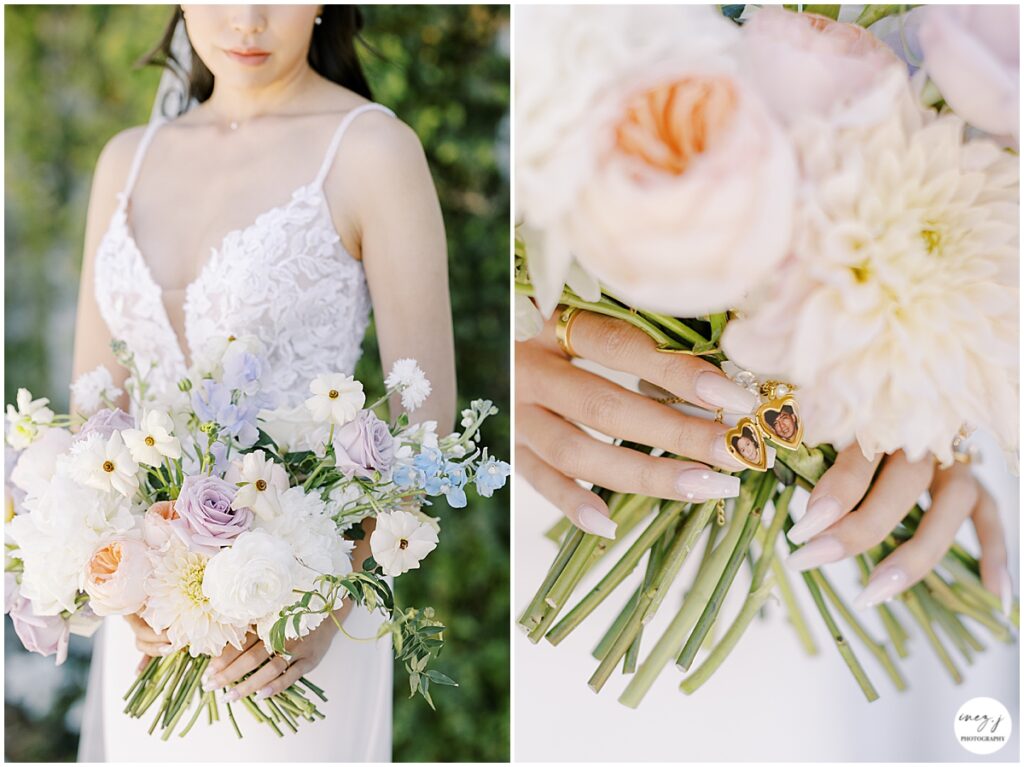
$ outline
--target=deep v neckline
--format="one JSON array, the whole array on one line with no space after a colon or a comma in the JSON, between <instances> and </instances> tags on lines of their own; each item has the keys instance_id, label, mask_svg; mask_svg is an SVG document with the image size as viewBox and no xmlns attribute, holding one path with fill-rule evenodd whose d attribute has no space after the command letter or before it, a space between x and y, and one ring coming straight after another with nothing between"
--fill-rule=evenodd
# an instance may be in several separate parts
<instances>
[{"instance_id":1,"label":"deep v neckline","mask_svg":"<svg viewBox=\"0 0 1024 767\"><path fill-rule=\"evenodd\" d=\"M118 193L120 218L123 239L127 242L143 276L155 294L160 312L160 318L170 337L174 339L175 349L185 371L192 365L194 352L188 341L188 314L189 296L195 286L199 284L223 253L225 244L230 238L239 237L258 226L266 217L288 209L306 196L301 193L319 186L316 181L297 187L286 202L270 207L256 214L248 224L231 229L222 236L216 245L210 245L210 252L193 278L183 288L167 289L156 281L149 263L137 241L129 216L130 201L124 191ZM179 291L183 294L181 308L183 336L179 333L171 321L166 301L168 290ZM322 206L323 202L322 192L316 192ZM336 232L332 219L331 229Z\"/></svg>"}]
</instances>

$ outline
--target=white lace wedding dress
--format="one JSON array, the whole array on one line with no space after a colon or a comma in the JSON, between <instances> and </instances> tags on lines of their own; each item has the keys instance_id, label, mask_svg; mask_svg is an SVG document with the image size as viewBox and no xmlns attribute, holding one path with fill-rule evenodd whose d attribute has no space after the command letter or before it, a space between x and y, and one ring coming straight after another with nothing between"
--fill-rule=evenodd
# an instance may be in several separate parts
<instances>
[{"instance_id":1,"label":"white lace wedding dress","mask_svg":"<svg viewBox=\"0 0 1024 767\"><path fill-rule=\"evenodd\" d=\"M229 232L187 289L184 306L185 341L191 353L216 336L255 334L265 345L270 369L262 383L288 407L303 400L309 380L326 369L351 373L357 361L370 310L370 299L362 265L346 251L336 233L322 187L344 133L356 116L372 109L394 115L382 105L369 104L346 113L330 142L320 169L311 182L295 190L288 201L259 215L249 226ZM245 737L239 742L225 720L209 726L203 716L185 739L174 735L166 742L148 733L151 716L133 720L124 714L122 697L134 679L140 656L126 622L120 617L107 618L94 646L78 761L332 761L336 762L391 761L392 651L388 640L358 642L339 634L310 678L326 691L329 701L319 705L326 718L314 723L303 722L298 736L279 737L240 710L236 717ZM128 225L127 205L148 145L165 119L151 122L138 147L124 191L96 254L95 289L99 306L113 338L123 340L156 388L173 388L185 371L186 357L165 309L161 287L157 285ZM357 608L344 626L353 637L374 637L382 618Z\"/></svg>"}]
</instances>

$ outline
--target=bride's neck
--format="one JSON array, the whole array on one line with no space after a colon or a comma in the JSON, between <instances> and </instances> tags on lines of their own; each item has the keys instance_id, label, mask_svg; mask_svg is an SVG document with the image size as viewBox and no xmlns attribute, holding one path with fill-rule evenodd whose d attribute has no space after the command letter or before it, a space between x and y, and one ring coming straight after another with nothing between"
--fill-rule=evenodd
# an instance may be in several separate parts
<instances>
[{"instance_id":1,"label":"bride's neck","mask_svg":"<svg viewBox=\"0 0 1024 767\"><path fill-rule=\"evenodd\" d=\"M298 100L317 80L319 75L303 60L293 71L265 86L254 88L237 87L215 80L213 90L204 106L220 119L240 121L280 110L285 105Z\"/></svg>"}]
</instances>

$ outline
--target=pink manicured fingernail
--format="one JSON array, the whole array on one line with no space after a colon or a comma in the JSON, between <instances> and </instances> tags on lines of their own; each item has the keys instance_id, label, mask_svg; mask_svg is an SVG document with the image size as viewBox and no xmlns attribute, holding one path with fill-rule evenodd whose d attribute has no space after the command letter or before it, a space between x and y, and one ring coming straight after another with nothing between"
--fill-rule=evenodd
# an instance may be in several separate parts
<instances>
[{"instance_id":1,"label":"pink manicured fingernail","mask_svg":"<svg viewBox=\"0 0 1024 767\"><path fill-rule=\"evenodd\" d=\"M717 373L708 371L698 375L695 385L695 391L702 400L713 407L720 408L729 412L746 414L753 411L757 403L756 397L750 392L736 384L726 377Z\"/></svg>"},{"instance_id":2,"label":"pink manicured fingernail","mask_svg":"<svg viewBox=\"0 0 1024 767\"><path fill-rule=\"evenodd\" d=\"M790 554L786 561L787 566L798 571L813 569L838 560L844 556L844 549L842 543L836 538L832 536L823 536L812 541Z\"/></svg>"},{"instance_id":3,"label":"pink manicured fingernail","mask_svg":"<svg viewBox=\"0 0 1024 767\"><path fill-rule=\"evenodd\" d=\"M259 701L260 700L264 699L270 696L271 692L270 685L257 692L256 697Z\"/></svg>"},{"instance_id":4,"label":"pink manicured fingernail","mask_svg":"<svg viewBox=\"0 0 1024 767\"><path fill-rule=\"evenodd\" d=\"M874 574L864 589L853 601L853 606L858 609L863 609L874 606L895 596L906 588L908 581L907 573L900 568L894 566L880 570Z\"/></svg>"},{"instance_id":5,"label":"pink manicured fingernail","mask_svg":"<svg viewBox=\"0 0 1024 767\"><path fill-rule=\"evenodd\" d=\"M777 452L776 449L770 446L767 446L767 464L766 468L769 469L773 468L775 464L777 456Z\"/></svg>"},{"instance_id":6,"label":"pink manicured fingernail","mask_svg":"<svg viewBox=\"0 0 1024 767\"><path fill-rule=\"evenodd\" d=\"M796 544L803 543L815 535L829 527L842 516L842 508L838 500L831 496L825 495L812 500L808 506L805 515L786 533L789 540Z\"/></svg>"},{"instance_id":7,"label":"pink manicured fingernail","mask_svg":"<svg viewBox=\"0 0 1024 767\"><path fill-rule=\"evenodd\" d=\"M172 653L173 649L171 645L167 645L162 647L158 650L160 656L166 656Z\"/></svg>"},{"instance_id":8,"label":"pink manicured fingernail","mask_svg":"<svg viewBox=\"0 0 1024 767\"><path fill-rule=\"evenodd\" d=\"M1002 604L1002 610L1005 617L1009 618L1012 610L1013 592L1013 587L1009 572L1006 567L1003 567L1000 577L1000 596Z\"/></svg>"},{"instance_id":9,"label":"pink manicured fingernail","mask_svg":"<svg viewBox=\"0 0 1024 767\"><path fill-rule=\"evenodd\" d=\"M225 700L228 702L233 702L239 699L240 695L237 689L231 689L225 696Z\"/></svg>"},{"instance_id":10,"label":"pink manicured fingernail","mask_svg":"<svg viewBox=\"0 0 1024 767\"><path fill-rule=\"evenodd\" d=\"M609 539L614 539L617 526L616 522L600 512L600 511L592 506L582 505L577 509L577 517L579 525L584 531L593 534Z\"/></svg>"},{"instance_id":11,"label":"pink manicured fingernail","mask_svg":"<svg viewBox=\"0 0 1024 767\"><path fill-rule=\"evenodd\" d=\"M680 473L675 483L678 492L685 498L692 501L702 501L714 498L729 498L739 496L740 482L738 477L719 473L706 469L689 469Z\"/></svg>"},{"instance_id":12,"label":"pink manicured fingernail","mask_svg":"<svg viewBox=\"0 0 1024 767\"><path fill-rule=\"evenodd\" d=\"M724 436L714 442L712 449L712 462L716 465L727 469L736 470L748 468L733 457L726 446Z\"/></svg>"}]
</instances>

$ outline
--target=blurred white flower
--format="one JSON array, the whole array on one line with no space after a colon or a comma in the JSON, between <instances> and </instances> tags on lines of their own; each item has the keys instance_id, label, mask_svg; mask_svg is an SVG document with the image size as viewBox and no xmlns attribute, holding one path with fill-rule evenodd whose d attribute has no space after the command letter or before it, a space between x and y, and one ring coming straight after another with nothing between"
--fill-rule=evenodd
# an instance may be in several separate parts
<instances>
[{"instance_id":1,"label":"blurred white flower","mask_svg":"<svg viewBox=\"0 0 1024 767\"><path fill-rule=\"evenodd\" d=\"M226 477L227 481L240 487L231 504L232 509L251 508L259 518L268 520L278 515L281 511L280 494L289 488L288 475L283 467L267 457L263 450L256 450L244 455L243 460L233 462Z\"/></svg>"},{"instance_id":2,"label":"blurred white flower","mask_svg":"<svg viewBox=\"0 0 1024 767\"><path fill-rule=\"evenodd\" d=\"M69 450L73 439L71 433L65 429L49 428L38 439L21 452L10 475L10 481L30 496L36 496L44 492L55 474L58 458Z\"/></svg>"},{"instance_id":3,"label":"blurred white flower","mask_svg":"<svg viewBox=\"0 0 1024 767\"><path fill-rule=\"evenodd\" d=\"M1019 140L1020 79L1019 68L1019 5L929 5L920 9L921 20L918 37L924 57L923 67L938 88L947 104L963 119L978 128L998 137L1012 137L1015 143Z\"/></svg>"},{"instance_id":4,"label":"blurred white flower","mask_svg":"<svg viewBox=\"0 0 1024 767\"><path fill-rule=\"evenodd\" d=\"M39 436L40 431L53 421L55 414L48 406L49 398L33 399L30 391L24 388L19 388L16 396L17 408L10 404L7 405L6 416L8 425L7 434L7 441L16 449L24 449Z\"/></svg>"},{"instance_id":5,"label":"blurred white flower","mask_svg":"<svg viewBox=\"0 0 1024 767\"><path fill-rule=\"evenodd\" d=\"M133 458L120 433L116 431L105 440L101 434L91 434L71 447L72 462L71 467L73 477L86 486L107 492L117 492L126 497L130 497L137 491L139 483L138 476L139 466Z\"/></svg>"},{"instance_id":6,"label":"blurred white flower","mask_svg":"<svg viewBox=\"0 0 1024 767\"><path fill-rule=\"evenodd\" d=\"M431 384L414 359L400 359L395 362L385 380L385 386L389 389L398 388L401 393L402 403L406 410L411 412L420 407L431 393Z\"/></svg>"},{"instance_id":7,"label":"blurred white flower","mask_svg":"<svg viewBox=\"0 0 1024 767\"><path fill-rule=\"evenodd\" d=\"M306 400L306 405L315 420L322 423L328 422L341 426L352 420L365 403L365 395L362 384L351 376L339 373L319 376L312 381L309 387L313 396Z\"/></svg>"},{"instance_id":8,"label":"blurred white flower","mask_svg":"<svg viewBox=\"0 0 1024 767\"><path fill-rule=\"evenodd\" d=\"M296 563L286 542L262 530L250 530L238 536L231 547L223 549L207 562L202 583L202 591L213 609L237 622L251 623L271 614L275 614L293 601L292 593Z\"/></svg>"},{"instance_id":9,"label":"blurred white flower","mask_svg":"<svg viewBox=\"0 0 1024 767\"><path fill-rule=\"evenodd\" d=\"M912 460L933 452L943 463L951 459L951 443L964 423L991 428L1009 452L1018 446L1018 160L989 141L964 141L964 123L952 114L940 118L906 104L899 114L872 128L831 131L822 123L810 119L793 132L805 175L793 253L770 284L727 325L722 341L728 356L747 370L797 384L807 444L830 442L841 448L857 440L865 455L904 449Z\"/></svg>"},{"instance_id":10,"label":"blurred white flower","mask_svg":"<svg viewBox=\"0 0 1024 767\"><path fill-rule=\"evenodd\" d=\"M385 575L398 576L412 569L418 569L420 561L436 548L438 541L438 535L435 526L424 522L414 514L404 511L392 511L378 514L376 518L376 527L371 536L370 545L373 558L382 568Z\"/></svg>"},{"instance_id":11,"label":"blurred white flower","mask_svg":"<svg viewBox=\"0 0 1024 767\"><path fill-rule=\"evenodd\" d=\"M180 441L174 435L174 421L165 413L153 410L145 414L138 429L129 429L122 432L125 443L129 449L133 459L139 463L151 466L160 466L165 458L178 459L182 454Z\"/></svg>"},{"instance_id":12,"label":"blurred white flower","mask_svg":"<svg viewBox=\"0 0 1024 767\"><path fill-rule=\"evenodd\" d=\"M156 631L166 633L174 651L189 646L191 656L207 655L218 656L228 643L241 650L249 626L245 621L233 620L213 607L203 590L204 575L209 559L205 554L191 550L181 542L174 541L161 552L151 551L154 568L146 581L147 603L141 617Z\"/></svg>"},{"instance_id":13,"label":"blurred white flower","mask_svg":"<svg viewBox=\"0 0 1024 767\"><path fill-rule=\"evenodd\" d=\"M93 414L102 407L112 407L115 400L124 392L119 388L115 386L110 371L105 366L101 365L91 371L80 375L71 386L71 396L75 410L87 417Z\"/></svg>"},{"instance_id":14,"label":"blurred white flower","mask_svg":"<svg viewBox=\"0 0 1024 767\"><path fill-rule=\"evenodd\" d=\"M329 426L313 418L309 407L305 403L290 408L286 407L262 411L258 414L262 429L271 438L282 452L299 452L309 450L315 452L322 457L325 453L330 430Z\"/></svg>"}]
</instances>

